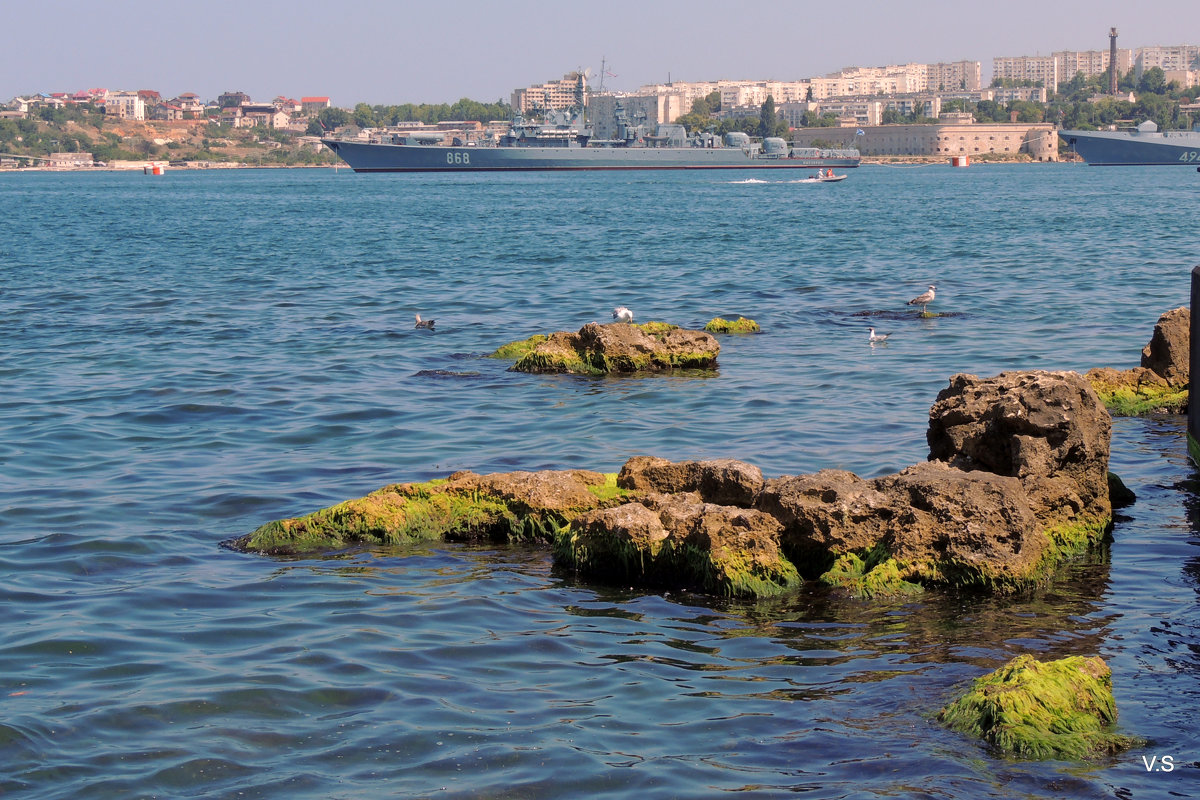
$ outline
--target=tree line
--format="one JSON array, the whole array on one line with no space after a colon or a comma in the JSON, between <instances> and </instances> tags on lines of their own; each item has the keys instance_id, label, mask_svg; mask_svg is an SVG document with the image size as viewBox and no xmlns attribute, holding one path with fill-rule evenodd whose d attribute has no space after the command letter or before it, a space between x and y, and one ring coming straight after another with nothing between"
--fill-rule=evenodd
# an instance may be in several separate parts
<instances>
[{"instance_id":1,"label":"tree line","mask_svg":"<svg viewBox=\"0 0 1200 800\"><path fill-rule=\"evenodd\" d=\"M371 106L365 103L359 103L350 111L338 108L324 108L309 127L308 134L317 135L350 124L363 128L393 127L408 122L434 124L444 121L477 121L508 120L512 115L512 107L499 99L493 103L483 103L467 98L462 98L453 104L421 104L379 105Z\"/></svg>"}]
</instances>

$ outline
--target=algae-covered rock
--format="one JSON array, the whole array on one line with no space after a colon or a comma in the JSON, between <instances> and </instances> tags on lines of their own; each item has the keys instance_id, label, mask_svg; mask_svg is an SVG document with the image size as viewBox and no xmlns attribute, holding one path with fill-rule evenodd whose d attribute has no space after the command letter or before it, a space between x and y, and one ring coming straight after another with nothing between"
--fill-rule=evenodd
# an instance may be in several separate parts
<instances>
[{"instance_id":1,"label":"algae-covered rock","mask_svg":"<svg viewBox=\"0 0 1200 800\"><path fill-rule=\"evenodd\" d=\"M1188 385L1172 385L1150 368L1138 367L1122 371L1107 367L1088 369L1086 377L1102 401L1112 414L1120 416L1139 416L1155 413L1186 413L1189 394Z\"/></svg>"},{"instance_id":2,"label":"algae-covered rock","mask_svg":"<svg viewBox=\"0 0 1200 800\"><path fill-rule=\"evenodd\" d=\"M713 336L705 332L689 330L666 324L652 322L641 325L622 323L605 324L591 323L582 327L577 333L557 332L536 343L523 354L512 368L516 371L539 373L567 373L591 375L684 369L714 369L720 348Z\"/></svg>"},{"instance_id":3,"label":"algae-covered rock","mask_svg":"<svg viewBox=\"0 0 1200 800\"><path fill-rule=\"evenodd\" d=\"M1165 312L1158 320L1150 341L1142 351L1140 366L1122 371L1107 367L1093 368L1086 373L1086 377L1111 413L1123 416L1136 416L1154 413L1187 413L1190 381L1190 309L1182 307Z\"/></svg>"},{"instance_id":4,"label":"algae-covered rock","mask_svg":"<svg viewBox=\"0 0 1200 800\"><path fill-rule=\"evenodd\" d=\"M272 554L295 554L328 551L356 544L400 544L423 540L454 539L483 539L552 541L557 532L578 514L620 501L628 493L616 486L616 476L581 470L476 474L469 472L456 473L448 479L419 484L396 484L382 488L362 498L351 500L300 517L272 521L229 544L236 549Z\"/></svg>"},{"instance_id":5,"label":"algae-covered rock","mask_svg":"<svg viewBox=\"0 0 1200 800\"><path fill-rule=\"evenodd\" d=\"M937 718L951 729L984 739L1006 754L1020 758L1039 759L1084 760L1112 754L1140 743L1137 739L1115 733L1117 712L1112 691L1111 671L1101 658L1076 656L1050 662L1041 662L1028 655L1021 655L995 671L976 680L970 691L940 711Z\"/></svg>"},{"instance_id":6,"label":"algae-covered rock","mask_svg":"<svg viewBox=\"0 0 1200 800\"><path fill-rule=\"evenodd\" d=\"M587 513L577 517L555 543L556 562L591 577L658 588L681 588L734 597L764 598L797 588L801 579L795 567L783 556L778 547L779 523L771 516L755 510L705 503L694 493L666 495L648 495L639 502Z\"/></svg>"},{"instance_id":7,"label":"algae-covered rock","mask_svg":"<svg viewBox=\"0 0 1200 800\"><path fill-rule=\"evenodd\" d=\"M819 574L822 581L860 597L909 594L923 586L950 586L1008 592L1033 586L1056 564L1049 540L1037 522L1023 488L1017 479L980 471L964 472L941 462L925 462L888 476L867 481L849 472L827 470L811 475L768 480L755 506L776 516L782 524L781 545L787 555L805 575Z\"/></svg>"},{"instance_id":8,"label":"algae-covered rock","mask_svg":"<svg viewBox=\"0 0 1200 800\"><path fill-rule=\"evenodd\" d=\"M711 320L705 325L704 330L710 333L732 334L753 333L761 332L760 327L756 321L740 316L735 320L727 320L719 317Z\"/></svg>"},{"instance_id":9,"label":"algae-covered rock","mask_svg":"<svg viewBox=\"0 0 1200 800\"><path fill-rule=\"evenodd\" d=\"M527 339L510 343L499 348L487 357L515 361L525 356L537 346L549 338L546 334L536 334Z\"/></svg>"}]
</instances>

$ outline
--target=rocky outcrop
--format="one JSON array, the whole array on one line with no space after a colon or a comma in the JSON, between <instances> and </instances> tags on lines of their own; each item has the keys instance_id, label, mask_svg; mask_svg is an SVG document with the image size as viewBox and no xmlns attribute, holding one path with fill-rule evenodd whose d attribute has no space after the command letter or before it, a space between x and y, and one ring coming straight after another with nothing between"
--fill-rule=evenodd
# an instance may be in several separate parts
<instances>
[{"instance_id":1,"label":"rocky outcrop","mask_svg":"<svg viewBox=\"0 0 1200 800\"><path fill-rule=\"evenodd\" d=\"M389 486L364 497L302 517L269 523L233 544L238 548L276 554L326 550L357 543L393 543L432 538L552 541L558 563L586 575L649 587L686 588L734 596L764 597L791 590L803 577L815 578L859 596L908 593L929 586L959 586L1007 592L1036 584L1065 558L1098 540L1111 520L1108 414L1086 381L1075 373L1025 372L986 378L956 374L930 411L930 461L872 480L836 470L764 480L758 467L733 459L675 462L648 456L631 457L617 476L577 470L493 474L455 473L444 481Z\"/></svg>"},{"instance_id":2,"label":"rocky outcrop","mask_svg":"<svg viewBox=\"0 0 1200 800\"><path fill-rule=\"evenodd\" d=\"M762 481L758 469L738 461L673 462L651 457L631 458L618 476L618 486L643 496L634 505L653 506L657 515L665 497L691 493L707 512L719 516L731 507L748 508L774 519L778 525L778 548L757 544L754 553L787 560L796 571L861 596L907 593L925 586L962 586L1008 592L1036 584L1065 558L1098 541L1111 521L1108 466L1110 417L1087 382L1076 373L1026 372L983 378L955 375L930 411L930 461L872 481L835 469ZM652 515L628 508L583 516L570 526L571 544L561 553L564 564L594 575L612 574L605 559L619 555L621 579L656 585L669 584L664 575L704 575L705 585L738 592L752 582L710 577L721 572L710 566L688 572L676 562L681 547L664 542L689 541L687 563L702 563L696 540L626 525L628 514L646 522ZM790 575L789 567L755 564L755 575ZM770 584L777 592L790 585L787 580ZM674 555L663 560L662 546Z\"/></svg>"},{"instance_id":3,"label":"rocky outcrop","mask_svg":"<svg viewBox=\"0 0 1200 800\"><path fill-rule=\"evenodd\" d=\"M1141 366L1151 370L1163 378L1169 385L1178 386L1187 385L1190 381L1190 310L1184 306L1169 311L1162 315L1156 325L1150 341L1142 351Z\"/></svg>"},{"instance_id":4,"label":"rocky outcrop","mask_svg":"<svg viewBox=\"0 0 1200 800\"><path fill-rule=\"evenodd\" d=\"M581 470L520 472L479 475L467 471L455 473L447 479L416 484L408 483L389 485L368 495L299 517L270 522L228 544L235 549L271 554L292 554L327 551L358 544L402 544L421 540L462 539L522 540L550 542L569 521L584 512L620 502L625 492L616 486L616 476Z\"/></svg>"},{"instance_id":5,"label":"rocky outcrop","mask_svg":"<svg viewBox=\"0 0 1200 800\"><path fill-rule=\"evenodd\" d=\"M520 355L512 370L539 373L569 373L591 375L684 369L715 369L719 346L712 334L659 323L636 324L622 323L601 324L589 322L576 333L556 332L537 341L527 340L529 347L514 343L496 351L495 356Z\"/></svg>"},{"instance_id":6,"label":"rocky outcrop","mask_svg":"<svg viewBox=\"0 0 1200 800\"><path fill-rule=\"evenodd\" d=\"M970 690L939 712L938 719L951 729L984 739L1006 755L1030 759L1087 760L1108 756L1145 742L1116 732L1117 713L1112 688L1111 669L1098 657L1087 658L1076 656L1043 663L1028 655L1021 655L995 671L976 680Z\"/></svg>"},{"instance_id":7,"label":"rocky outcrop","mask_svg":"<svg viewBox=\"0 0 1200 800\"><path fill-rule=\"evenodd\" d=\"M1111 412L1119 415L1132 416L1153 413L1185 413L1188 402L1190 379L1190 309L1181 307L1169 311L1162 315L1155 327L1151 340L1141 352L1141 366L1123 371L1107 367L1094 368L1085 373L1088 380Z\"/></svg>"},{"instance_id":8,"label":"rocky outcrop","mask_svg":"<svg viewBox=\"0 0 1200 800\"><path fill-rule=\"evenodd\" d=\"M1111 418L1089 382L1075 372L1008 372L987 380L970 375L955 375L931 408L927 437L931 459L944 461L962 470L987 472L1018 479L1039 522L1070 551L1090 543L1111 521L1108 470Z\"/></svg>"}]
</instances>

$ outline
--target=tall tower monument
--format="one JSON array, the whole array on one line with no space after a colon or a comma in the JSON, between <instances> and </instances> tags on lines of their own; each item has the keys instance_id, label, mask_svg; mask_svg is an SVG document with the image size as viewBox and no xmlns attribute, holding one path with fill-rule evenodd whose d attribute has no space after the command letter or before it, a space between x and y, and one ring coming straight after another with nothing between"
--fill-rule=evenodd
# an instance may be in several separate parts
<instances>
[{"instance_id":1,"label":"tall tower monument","mask_svg":"<svg viewBox=\"0 0 1200 800\"><path fill-rule=\"evenodd\" d=\"M1118 87L1117 64L1117 36L1118 32L1116 27L1112 27L1109 34L1110 40L1109 86L1109 94L1116 96Z\"/></svg>"}]
</instances>

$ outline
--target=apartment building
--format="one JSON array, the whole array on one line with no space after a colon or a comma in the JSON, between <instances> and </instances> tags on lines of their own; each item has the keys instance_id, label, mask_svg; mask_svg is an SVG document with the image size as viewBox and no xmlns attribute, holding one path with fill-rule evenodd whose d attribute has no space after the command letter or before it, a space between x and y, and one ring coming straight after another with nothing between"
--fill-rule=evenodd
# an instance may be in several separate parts
<instances>
[{"instance_id":1,"label":"apartment building","mask_svg":"<svg viewBox=\"0 0 1200 800\"><path fill-rule=\"evenodd\" d=\"M144 120L146 116L145 102L138 92L134 91L124 92L107 92L103 101L106 115L122 119Z\"/></svg>"},{"instance_id":2,"label":"apartment building","mask_svg":"<svg viewBox=\"0 0 1200 800\"><path fill-rule=\"evenodd\" d=\"M550 109L561 110L573 108L579 104L578 98L583 89L584 77L577 72L565 74L562 79L515 90L511 97L511 106L516 112L527 113L534 109Z\"/></svg>"},{"instance_id":3,"label":"apartment building","mask_svg":"<svg viewBox=\"0 0 1200 800\"><path fill-rule=\"evenodd\" d=\"M1081 72L1088 77L1108 72L1110 56L1109 50L1092 50L1090 51L1058 51L1052 54L1057 60L1057 82L1060 84L1068 82ZM1117 48L1117 70L1119 75L1125 74L1134 64L1133 50Z\"/></svg>"},{"instance_id":4,"label":"apartment building","mask_svg":"<svg viewBox=\"0 0 1200 800\"><path fill-rule=\"evenodd\" d=\"M842 119L852 119L857 126L874 126L882 124L883 101L879 99L845 98L820 102L788 103L776 107L777 111L788 123L791 128L802 127L805 113L809 111L819 114L831 113Z\"/></svg>"},{"instance_id":5,"label":"apartment building","mask_svg":"<svg viewBox=\"0 0 1200 800\"><path fill-rule=\"evenodd\" d=\"M1200 46L1189 45L1163 47L1161 46L1138 48L1134 64L1136 74L1140 76L1146 70L1156 66L1164 71L1175 71L1179 72L1193 70L1200 66Z\"/></svg>"},{"instance_id":6,"label":"apartment building","mask_svg":"<svg viewBox=\"0 0 1200 800\"><path fill-rule=\"evenodd\" d=\"M1057 56L1035 56L999 57L993 59L993 78L1038 82L1052 93L1057 91L1059 69Z\"/></svg>"},{"instance_id":7,"label":"apartment building","mask_svg":"<svg viewBox=\"0 0 1200 800\"><path fill-rule=\"evenodd\" d=\"M957 62L940 63L927 65L927 73L926 86L929 91L973 91L982 88L981 69L981 63L977 61L959 61Z\"/></svg>"}]
</instances>

